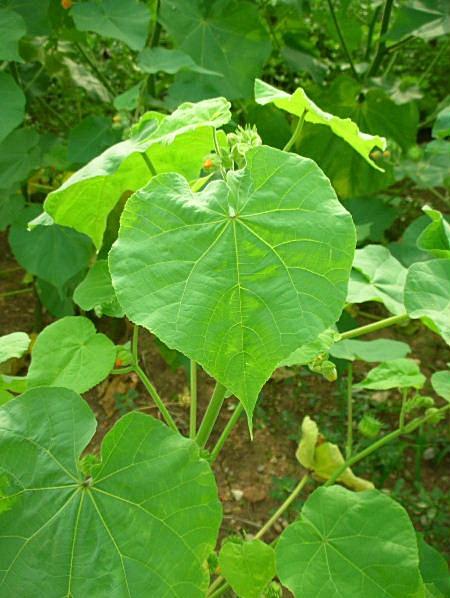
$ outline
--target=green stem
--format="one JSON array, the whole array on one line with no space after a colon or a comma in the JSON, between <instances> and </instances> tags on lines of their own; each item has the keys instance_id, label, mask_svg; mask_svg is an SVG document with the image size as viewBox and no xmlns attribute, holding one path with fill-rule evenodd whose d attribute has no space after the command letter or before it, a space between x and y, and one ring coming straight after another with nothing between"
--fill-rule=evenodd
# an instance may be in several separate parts
<instances>
[{"instance_id":1,"label":"green stem","mask_svg":"<svg viewBox=\"0 0 450 598\"><path fill-rule=\"evenodd\" d=\"M434 57L428 65L426 69L419 79L417 85L419 86L432 70L442 55L447 49L449 43L448 39L447 42L443 43L439 51Z\"/></svg>"},{"instance_id":2,"label":"green stem","mask_svg":"<svg viewBox=\"0 0 450 598\"><path fill-rule=\"evenodd\" d=\"M347 433L346 454L346 458L349 459L352 453L353 439L353 400L352 395L353 373L353 365L350 361L348 366L347 383Z\"/></svg>"},{"instance_id":3,"label":"green stem","mask_svg":"<svg viewBox=\"0 0 450 598\"><path fill-rule=\"evenodd\" d=\"M402 391L402 401L400 413L399 418L399 429L404 432L405 422L405 410L407 398L408 390L408 388L403 388Z\"/></svg>"},{"instance_id":4,"label":"green stem","mask_svg":"<svg viewBox=\"0 0 450 598\"><path fill-rule=\"evenodd\" d=\"M354 77L358 80L359 78L358 74L356 70L350 53L341 29L331 0L327 0L327 2L330 12L333 21L341 44L343 50L346 55L348 61Z\"/></svg>"},{"instance_id":5,"label":"green stem","mask_svg":"<svg viewBox=\"0 0 450 598\"><path fill-rule=\"evenodd\" d=\"M190 438L195 438L197 427L197 365L195 361L191 359L190 363L190 419L189 434Z\"/></svg>"},{"instance_id":6,"label":"green stem","mask_svg":"<svg viewBox=\"0 0 450 598\"><path fill-rule=\"evenodd\" d=\"M156 389L140 366L136 362L134 369L140 380L145 387L157 406L163 417L168 426L174 430L174 431L179 432L175 422L164 404Z\"/></svg>"},{"instance_id":7,"label":"green stem","mask_svg":"<svg viewBox=\"0 0 450 598\"><path fill-rule=\"evenodd\" d=\"M224 386L217 382L213 393L206 411L204 415L198 432L196 438L198 445L203 448L206 444L208 440L221 409L224 401L226 390Z\"/></svg>"},{"instance_id":8,"label":"green stem","mask_svg":"<svg viewBox=\"0 0 450 598\"><path fill-rule=\"evenodd\" d=\"M139 339L139 326L135 324L133 327L131 350L133 358L134 363L137 364L139 363L139 353L138 349Z\"/></svg>"},{"instance_id":9,"label":"green stem","mask_svg":"<svg viewBox=\"0 0 450 598\"><path fill-rule=\"evenodd\" d=\"M368 35L365 56L365 60L367 61L369 60L372 47L373 33L376 21L378 20L380 10L382 9L380 5L375 8L371 21L369 25Z\"/></svg>"},{"instance_id":10,"label":"green stem","mask_svg":"<svg viewBox=\"0 0 450 598\"><path fill-rule=\"evenodd\" d=\"M144 152L140 153L140 154L142 157L153 177L157 175L157 172L149 156Z\"/></svg>"},{"instance_id":11,"label":"green stem","mask_svg":"<svg viewBox=\"0 0 450 598\"><path fill-rule=\"evenodd\" d=\"M69 130L70 128L69 124L68 124L58 111L57 111L43 98L39 96L36 96L36 100L40 103L42 107L53 115L63 127L64 129Z\"/></svg>"},{"instance_id":12,"label":"green stem","mask_svg":"<svg viewBox=\"0 0 450 598\"><path fill-rule=\"evenodd\" d=\"M282 150L288 152L294 144L300 135L304 124L306 114L306 110L304 110L298 120L294 131L292 135Z\"/></svg>"},{"instance_id":13,"label":"green stem","mask_svg":"<svg viewBox=\"0 0 450 598\"><path fill-rule=\"evenodd\" d=\"M242 403L240 403L235 409L219 438L216 444L211 452L209 460L211 464L215 461L227 439L229 435L237 423L243 411L243 407Z\"/></svg>"},{"instance_id":14,"label":"green stem","mask_svg":"<svg viewBox=\"0 0 450 598\"><path fill-rule=\"evenodd\" d=\"M0 298L17 295L19 294L31 292L33 291L33 288L31 287L27 287L29 288L15 290L11 291L5 292L0 293Z\"/></svg>"},{"instance_id":15,"label":"green stem","mask_svg":"<svg viewBox=\"0 0 450 598\"><path fill-rule=\"evenodd\" d=\"M113 97L117 95L115 91L108 80L103 74L95 62L88 54L84 49L79 43L75 42L74 44L77 49L94 72L102 83Z\"/></svg>"},{"instance_id":16,"label":"green stem","mask_svg":"<svg viewBox=\"0 0 450 598\"><path fill-rule=\"evenodd\" d=\"M129 373L134 372L134 366L129 366L121 368L116 368L111 371L111 374L116 375L128 374Z\"/></svg>"},{"instance_id":17,"label":"green stem","mask_svg":"<svg viewBox=\"0 0 450 598\"><path fill-rule=\"evenodd\" d=\"M151 48L158 46L161 32L161 25L158 20L160 5L160 0L157 0L155 11L155 19L151 34L148 45ZM156 97L156 74L151 74L148 79L148 83L147 87L149 92L152 97Z\"/></svg>"},{"instance_id":18,"label":"green stem","mask_svg":"<svg viewBox=\"0 0 450 598\"><path fill-rule=\"evenodd\" d=\"M374 323L363 326L344 332L340 336L340 340L353 338L357 337L389 327L394 325L403 323L409 320L409 317L406 313L401 315L389 317Z\"/></svg>"},{"instance_id":19,"label":"green stem","mask_svg":"<svg viewBox=\"0 0 450 598\"><path fill-rule=\"evenodd\" d=\"M334 473L327 481L324 485L326 487L334 484L339 478L345 470L387 444L404 434L410 433L428 421L435 417L436 413L420 418L417 418L405 426L403 430L398 429L386 435L377 441L373 443L368 447L345 461ZM438 409L438 413L443 413L449 409L450 409L450 404Z\"/></svg>"},{"instance_id":20,"label":"green stem","mask_svg":"<svg viewBox=\"0 0 450 598\"><path fill-rule=\"evenodd\" d=\"M367 75L368 77L372 77L376 75L384 57L387 51L386 44L383 38L386 33L388 29L393 5L393 0L386 0L384 7L379 37L378 40L377 49L372 63L368 70Z\"/></svg>"}]
</instances>

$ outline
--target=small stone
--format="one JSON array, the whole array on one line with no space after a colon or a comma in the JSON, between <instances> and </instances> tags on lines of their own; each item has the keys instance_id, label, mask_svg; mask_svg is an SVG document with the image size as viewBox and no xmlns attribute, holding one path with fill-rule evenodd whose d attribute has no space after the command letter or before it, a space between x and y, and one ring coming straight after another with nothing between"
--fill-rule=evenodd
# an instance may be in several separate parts
<instances>
[{"instance_id":1,"label":"small stone","mask_svg":"<svg viewBox=\"0 0 450 598\"><path fill-rule=\"evenodd\" d=\"M265 466L261 464L257 466L257 472L259 473L263 473L265 469Z\"/></svg>"},{"instance_id":2,"label":"small stone","mask_svg":"<svg viewBox=\"0 0 450 598\"><path fill-rule=\"evenodd\" d=\"M238 489L231 489L231 493L233 497L236 501L240 501L243 497L244 496L244 492L242 490Z\"/></svg>"}]
</instances>

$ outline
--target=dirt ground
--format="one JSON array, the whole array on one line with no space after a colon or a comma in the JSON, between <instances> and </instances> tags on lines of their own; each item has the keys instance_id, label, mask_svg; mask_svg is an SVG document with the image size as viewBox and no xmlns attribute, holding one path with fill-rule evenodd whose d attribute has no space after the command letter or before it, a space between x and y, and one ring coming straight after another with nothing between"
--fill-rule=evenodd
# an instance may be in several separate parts
<instances>
[{"instance_id":1,"label":"dirt ground","mask_svg":"<svg viewBox=\"0 0 450 598\"><path fill-rule=\"evenodd\" d=\"M334 441L344 421L344 399L339 383L330 383L304 369L293 377L289 371L280 371L264 388L261 401L255 413L254 440L250 440L245 417L241 418L214 466L224 507L223 535L231 533L254 533L270 516L304 472L295 458L299 426L306 413L317 419ZM40 325L50 322L51 318L41 311L31 286L23 283L25 272L19 268L10 252L5 234L0 232L0 335L20 330L33 334ZM89 448L97 450L102 438L126 408L116 397L123 397L130 402L128 408L139 409L157 416L156 411L135 376L131 375L113 376L85 395L98 420L98 430ZM187 431L189 409L187 372L182 368L173 371L162 357L155 341L149 333L143 332L140 338L140 349L144 368L170 409L182 431ZM450 529L438 531L434 526L447 524L450 517L448 499L446 503L447 517L431 519L422 515L428 508L420 506L422 500L414 483L415 462L413 449L406 448L405 466L399 471L391 470L384 481L384 488L393 489L399 477L403 478L409 500L403 503L410 513L417 528L423 530L431 541L437 538L440 545L435 547L450 554ZM450 359L448 348L438 337L413 324L407 331L389 329L382 336L407 341L413 349L411 357L419 359L424 374L445 368ZM421 464L421 485L430 494L437 488L447 497L450 486L450 452L448 448L448 425L441 423L440 428L443 438L437 440L438 450ZM129 339L130 329L125 323L113 323L106 318L95 322L99 329L108 333L117 344ZM200 371L199 376L199 419L213 388L213 381ZM295 515L292 511L276 523L265 539L272 540ZM221 432L237 400L229 398L223 410L217 428ZM316 485L310 482L297 507ZM361 366L354 371L357 378L367 366ZM28 289L18 294L4 295L21 289ZM27 366L25 361L21 365L24 374ZM360 318L359 324L371 321ZM356 473L365 474L357 466ZM219 437L216 431L211 442ZM373 312L381 309L375 306Z\"/></svg>"}]
</instances>

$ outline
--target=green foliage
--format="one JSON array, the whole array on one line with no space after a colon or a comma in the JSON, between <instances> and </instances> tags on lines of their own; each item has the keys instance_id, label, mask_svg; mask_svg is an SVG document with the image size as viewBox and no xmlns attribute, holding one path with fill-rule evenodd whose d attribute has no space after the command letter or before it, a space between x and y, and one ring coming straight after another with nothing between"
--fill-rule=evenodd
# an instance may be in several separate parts
<instances>
[{"instance_id":1,"label":"green foliage","mask_svg":"<svg viewBox=\"0 0 450 598\"><path fill-rule=\"evenodd\" d=\"M328 488L318 488L308 499L302 509L300 520L287 527L276 546L277 571L281 581L299 598L314 594L318 588L330 595L351 595L357 598L379 598L381 592L391 598L419 597L422 583L418 568L419 560L414 530L404 509L397 503L381 492L373 490L360 493L354 493L337 486Z\"/></svg>"},{"instance_id":2,"label":"green foliage","mask_svg":"<svg viewBox=\"0 0 450 598\"><path fill-rule=\"evenodd\" d=\"M0 143L23 121L25 113L25 96L22 90L15 81L12 76L4 72L0 72L0 94L4 103L4 107L2 111L2 117L0 123Z\"/></svg>"},{"instance_id":3,"label":"green foliage","mask_svg":"<svg viewBox=\"0 0 450 598\"><path fill-rule=\"evenodd\" d=\"M372 369L367 375L364 380L354 386L357 388L364 388L374 390L385 390L395 388L412 388L421 389L425 381L424 375L420 372L420 368L414 360L405 358L399 358L381 364Z\"/></svg>"},{"instance_id":4,"label":"green foliage","mask_svg":"<svg viewBox=\"0 0 450 598\"><path fill-rule=\"evenodd\" d=\"M75 289L73 297L76 304L86 311L94 310L97 316L105 315L115 317L123 317L124 313L117 300L112 284L111 278L106 260L98 260L88 272L86 276Z\"/></svg>"},{"instance_id":5,"label":"green foliage","mask_svg":"<svg viewBox=\"0 0 450 598\"><path fill-rule=\"evenodd\" d=\"M420 564L420 572L426 588L429 590L432 596L450 596L450 575L447 563L443 556L431 546L424 541L422 534L417 534L417 540L419 552ZM440 594L433 593L437 589Z\"/></svg>"},{"instance_id":6,"label":"green foliage","mask_svg":"<svg viewBox=\"0 0 450 598\"><path fill-rule=\"evenodd\" d=\"M46 386L56 386L68 388L78 392L85 392L108 376L114 365L116 354L116 350L112 342L103 334L97 333L93 324L86 317L65 317L46 327L39 335L32 349L32 359L28 376L29 387Z\"/></svg>"},{"instance_id":7,"label":"green foliage","mask_svg":"<svg viewBox=\"0 0 450 598\"><path fill-rule=\"evenodd\" d=\"M118 596L138 596L147 592L156 597L175 592L194 598L205 596L209 576L203 563L215 543L221 516L215 482L208 464L200 458L197 445L170 430L159 421L140 413L127 414L103 439L100 464L91 466L88 478L80 471L79 458L95 431L95 418L87 404L74 391L58 388L40 388L31 390L0 409L0 449L2 468L0 487L0 503L2 538L0 592L5 595L36 596L36 592L49 597L66 594L75 597L100 594L110 586ZM97 557L101 546L102 557Z\"/></svg>"},{"instance_id":8,"label":"green foliage","mask_svg":"<svg viewBox=\"0 0 450 598\"><path fill-rule=\"evenodd\" d=\"M331 346L329 353L334 357L351 361L360 360L368 362L378 362L392 360L402 358L411 352L411 348L406 343L390 339L378 339L370 341L365 341L349 339L345 339Z\"/></svg>"},{"instance_id":9,"label":"green foliage","mask_svg":"<svg viewBox=\"0 0 450 598\"><path fill-rule=\"evenodd\" d=\"M439 211L426 206L423 209L426 214L432 221L421 233L417 240L417 245L421 250L426 251L438 258L450 258L450 225Z\"/></svg>"},{"instance_id":10,"label":"green foliage","mask_svg":"<svg viewBox=\"0 0 450 598\"><path fill-rule=\"evenodd\" d=\"M434 373L431 378L431 382L434 389L436 393L450 403L450 371L440 371Z\"/></svg>"},{"instance_id":11,"label":"green foliage","mask_svg":"<svg viewBox=\"0 0 450 598\"><path fill-rule=\"evenodd\" d=\"M80 165L87 163L112 144L117 140L117 134L113 131L111 121L108 117L94 116L89 116L82 121L70 131L68 138L67 158L70 163Z\"/></svg>"},{"instance_id":12,"label":"green foliage","mask_svg":"<svg viewBox=\"0 0 450 598\"><path fill-rule=\"evenodd\" d=\"M299 346L313 340L338 318L345 298L346 282L352 259L354 243L354 229L349 216L339 204L328 182L314 163L306 159L264 146L248 151L246 169L228 173L226 181L214 181L201 193L193 194L186 180L175 174L159 175L128 201L122 217L119 237L110 254L110 270L118 299L129 319L151 330L167 345L180 351L196 361L242 401L250 421L259 391L280 361ZM280 285L286 289L280 294Z\"/></svg>"},{"instance_id":13,"label":"green foliage","mask_svg":"<svg viewBox=\"0 0 450 598\"><path fill-rule=\"evenodd\" d=\"M15 332L0 337L0 364L1 364L12 358L20 358L28 349L30 342L29 336L23 332Z\"/></svg>"},{"instance_id":14,"label":"green foliage","mask_svg":"<svg viewBox=\"0 0 450 598\"><path fill-rule=\"evenodd\" d=\"M26 26L24 21L20 14L8 8L0 8L0 60L12 60L22 62L18 49L18 42L23 37L26 32Z\"/></svg>"}]
</instances>

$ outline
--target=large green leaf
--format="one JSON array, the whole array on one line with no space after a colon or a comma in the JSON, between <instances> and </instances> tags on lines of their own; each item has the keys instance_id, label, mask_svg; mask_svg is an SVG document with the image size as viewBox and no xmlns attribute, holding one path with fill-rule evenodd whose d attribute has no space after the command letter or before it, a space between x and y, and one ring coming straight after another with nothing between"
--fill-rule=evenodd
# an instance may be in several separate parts
<instances>
[{"instance_id":1,"label":"large green leaf","mask_svg":"<svg viewBox=\"0 0 450 598\"><path fill-rule=\"evenodd\" d=\"M141 120L131 138L115 145L93 160L67 180L60 188L50 194L45 201L44 208L59 224L69 226L90 236L99 249L106 226L107 217L125 191L135 191L146 183L151 175L148 168L140 154L147 152L158 172L177 171L189 178L197 177L205 156L213 146L212 127L219 127L230 120L229 104L223 97L194 104L186 103L182 105L171 115L164 117L155 113L149 113Z\"/></svg>"},{"instance_id":2,"label":"large green leaf","mask_svg":"<svg viewBox=\"0 0 450 598\"><path fill-rule=\"evenodd\" d=\"M368 301L383 302L387 309L396 315L405 313L405 308L403 302L403 293L407 271L390 253L388 249L379 245L368 245L361 249L356 250L352 273L350 278L347 299L348 303L360 303Z\"/></svg>"},{"instance_id":3,"label":"large green leaf","mask_svg":"<svg viewBox=\"0 0 450 598\"><path fill-rule=\"evenodd\" d=\"M92 1L82 2L77 2L71 10L71 15L74 20L76 28L81 31L91 31L103 36L124 41L132 50L141 50L144 46L147 38L150 19L150 13L147 5L136 0L103 0L99 2Z\"/></svg>"},{"instance_id":4,"label":"large green leaf","mask_svg":"<svg viewBox=\"0 0 450 598\"><path fill-rule=\"evenodd\" d=\"M450 258L450 224L439 211L426 206L422 209L431 220L431 222L422 232L417 240L417 245L420 249L431 253L434 257L443 258Z\"/></svg>"},{"instance_id":5,"label":"large green leaf","mask_svg":"<svg viewBox=\"0 0 450 598\"><path fill-rule=\"evenodd\" d=\"M0 0L0 6L3 7L8 8L20 14L26 23L27 30L27 34L31 36L43 36L48 35L50 29L50 25L48 17L48 12L50 0L39 0L39 3L34 0Z\"/></svg>"},{"instance_id":6,"label":"large green leaf","mask_svg":"<svg viewBox=\"0 0 450 598\"><path fill-rule=\"evenodd\" d=\"M192 193L187 181L177 174L160 175L128 200L122 217L119 237L110 253L110 268L114 287L120 303L131 320L151 330L167 345L194 359L241 400L250 418L262 386L282 359L300 346L312 340L337 320L342 309L355 241L354 228L349 215L339 203L326 177L313 161L264 146L248 151L246 169L228 173L226 181L213 181L200 193Z\"/></svg>"},{"instance_id":7,"label":"large green leaf","mask_svg":"<svg viewBox=\"0 0 450 598\"><path fill-rule=\"evenodd\" d=\"M384 150L386 146L386 140L379 136L374 136L360 131L356 123L349 118L343 119L322 110L309 98L301 87L296 89L293 94L289 94L258 79L255 82L255 96L256 102L263 105L273 103L279 108L299 117L304 117L305 122L324 125L330 128L333 133L340 137L365 159L369 164L378 170L382 170L370 157L370 153L376 146Z\"/></svg>"},{"instance_id":8,"label":"large green leaf","mask_svg":"<svg viewBox=\"0 0 450 598\"><path fill-rule=\"evenodd\" d=\"M94 415L86 403L72 391L59 388L40 388L31 390L0 408L0 595L27 598L42 596L47 598L101 596L132 598L153 597L204 598L208 583L206 560L216 540L221 514L215 482L209 466L200 456L196 443L177 434L155 419L141 413L131 413L122 418L103 439L100 465L90 465L86 459L80 464L80 455L93 436L96 425Z\"/></svg>"},{"instance_id":9,"label":"large green leaf","mask_svg":"<svg viewBox=\"0 0 450 598\"><path fill-rule=\"evenodd\" d=\"M390 339L378 339L366 341L353 339L345 339L331 346L329 353L334 357L352 361L357 360L361 360L369 362L378 362L391 360L405 357L411 350L408 344L398 341Z\"/></svg>"},{"instance_id":10,"label":"large green leaf","mask_svg":"<svg viewBox=\"0 0 450 598\"><path fill-rule=\"evenodd\" d=\"M400 5L394 14L394 20L386 36L389 41L398 41L407 36L413 35L426 40L441 36L446 35L450 32L450 5L447 0L408 0Z\"/></svg>"},{"instance_id":11,"label":"large green leaf","mask_svg":"<svg viewBox=\"0 0 450 598\"><path fill-rule=\"evenodd\" d=\"M105 315L115 317L123 317L124 313L117 300L112 284L107 262L106 260L98 260L89 271L87 275L75 290L73 297L74 301L84 310L95 310L97 315Z\"/></svg>"},{"instance_id":12,"label":"large green leaf","mask_svg":"<svg viewBox=\"0 0 450 598\"><path fill-rule=\"evenodd\" d=\"M415 143L418 123L418 111L414 101L404 105L396 105L383 90L375 88L367 90L354 80L345 76L339 76L329 87L325 89L317 100L322 108L342 118L349 118L356 123L359 129L373 135L381 135L396 142L403 150ZM335 189L342 198L363 196L388 186L394 179L389 161L380 157L379 165L387 171L383 173L374 169L342 139L334 134L329 128L322 125L307 123L303 127L299 148L300 153L314 159L330 178Z\"/></svg>"},{"instance_id":13,"label":"large green leaf","mask_svg":"<svg viewBox=\"0 0 450 598\"><path fill-rule=\"evenodd\" d=\"M25 113L25 96L22 90L11 75L5 72L0 72L0 96L2 99L2 115L0 121L0 143L23 121Z\"/></svg>"},{"instance_id":14,"label":"large green leaf","mask_svg":"<svg viewBox=\"0 0 450 598\"><path fill-rule=\"evenodd\" d=\"M448 402L450 402L450 370L434 372L431 378L431 383L433 388L437 394L443 398Z\"/></svg>"},{"instance_id":15,"label":"large green leaf","mask_svg":"<svg viewBox=\"0 0 450 598\"><path fill-rule=\"evenodd\" d=\"M262 593L275 575L275 553L272 547L257 539L244 542L226 541L219 554L219 563L223 577L225 578L232 588L240 598L261 598Z\"/></svg>"},{"instance_id":16,"label":"large green leaf","mask_svg":"<svg viewBox=\"0 0 450 598\"><path fill-rule=\"evenodd\" d=\"M30 343L30 338L25 332L15 332L0 337L0 364L12 358L19 358L27 351Z\"/></svg>"},{"instance_id":17,"label":"large green leaf","mask_svg":"<svg viewBox=\"0 0 450 598\"><path fill-rule=\"evenodd\" d=\"M254 78L259 75L271 49L270 39L266 29L261 21L257 7L252 3L240 0L219 0L212 3L206 3L201 0L161 0L160 20L179 49L188 53L198 66L221 73L223 77L214 77L191 73L178 75L169 95L179 100L196 100L220 94L230 99L251 97Z\"/></svg>"},{"instance_id":18,"label":"large green leaf","mask_svg":"<svg viewBox=\"0 0 450 598\"><path fill-rule=\"evenodd\" d=\"M105 116L88 116L73 128L70 132L68 137L67 158L70 163L79 165L84 164L95 157L100 153L113 144L118 139L117 132L112 129L112 123L111 119Z\"/></svg>"},{"instance_id":19,"label":"large green leaf","mask_svg":"<svg viewBox=\"0 0 450 598\"><path fill-rule=\"evenodd\" d=\"M28 222L34 218L39 210L32 206L23 210L20 216L10 228L8 239L15 258L27 271L36 276L57 287L62 287L65 283L79 272L87 267L94 250L91 240L87 236L72 229L54 224L50 226L36 226L31 231L27 229Z\"/></svg>"},{"instance_id":20,"label":"large green leaf","mask_svg":"<svg viewBox=\"0 0 450 598\"><path fill-rule=\"evenodd\" d=\"M419 561L414 529L405 510L386 495L375 490L356 493L335 486L328 488L318 488L308 499L302 509L300 520L288 526L281 536L276 548L277 570L281 582L291 590L296 598L311 598L318 596L333 598L343 597L362 598L419 598L422 585L418 567Z\"/></svg>"},{"instance_id":21,"label":"large green leaf","mask_svg":"<svg viewBox=\"0 0 450 598\"><path fill-rule=\"evenodd\" d=\"M444 598L450 597L450 575L448 566L445 557L424 541L422 534L418 534L417 538L420 562L420 570L423 580L426 585L433 584L439 591Z\"/></svg>"},{"instance_id":22,"label":"large green leaf","mask_svg":"<svg viewBox=\"0 0 450 598\"><path fill-rule=\"evenodd\" d=\"M85 317L77 316L67 316L47 326L39 335L32 349L32 358L28 376L29 387L46 386L58 386L68 388L78 392L85 392L106 378L114 366L116 351L114 344L103 334L97 333L92 322Z\"/></svg>"},{"instance_id":23,"label":"large green leaf","mask_svg":"<svg viewBox=\"0 0 450 598\"><path fill-rule=\"evenodd\" d=\"M404 296L405 305L408 315L412 318L420 318L423 323L439 334L450 346L450 259L436 259L425 262L415 263L409 268L406 280Z\"/></svg>"},{"instance_id":24,"label":"large green leaf","mask_svg":"<svg viewBox=\"0 0 450 598\"><path fill-rule=\"evenodd\" d=\"M18 51L18 41L26 34L26 25L21 15L14 11L8 8L0 8L0 60L24 62Z\"/></svg>"},{"instance_id":25,"label":"large green leaf","mask_svg":"<svg viewBox=\"0 0 450 598\"><path fill-rule=\"evenodd\" d=\"M385 390L395 388L414 388L418 389L422 388L426 380L424 375L422 374L418 365L414 360L406 358L398 358L381 364L369 371L364 380L354 386L357 388L362 388L374 390Z\"/></svg>"}]
</instances>

